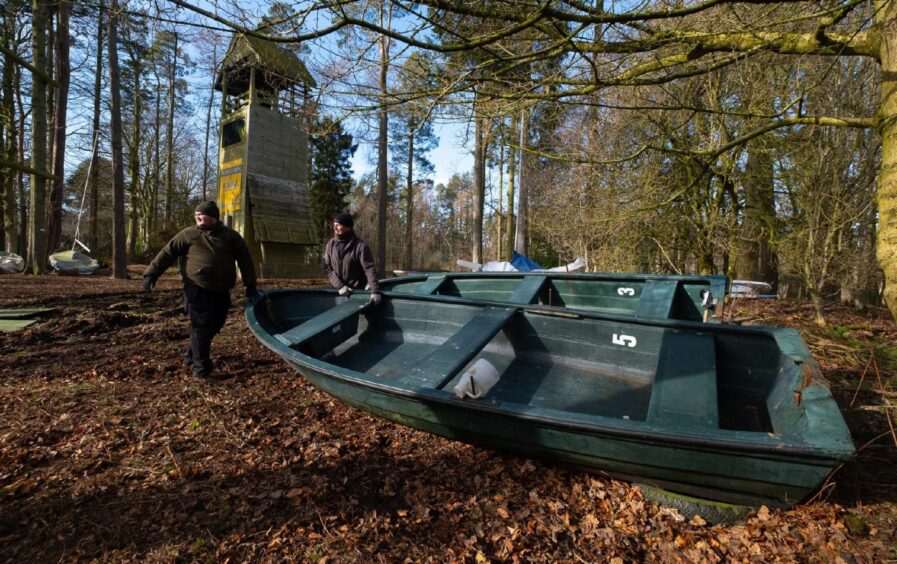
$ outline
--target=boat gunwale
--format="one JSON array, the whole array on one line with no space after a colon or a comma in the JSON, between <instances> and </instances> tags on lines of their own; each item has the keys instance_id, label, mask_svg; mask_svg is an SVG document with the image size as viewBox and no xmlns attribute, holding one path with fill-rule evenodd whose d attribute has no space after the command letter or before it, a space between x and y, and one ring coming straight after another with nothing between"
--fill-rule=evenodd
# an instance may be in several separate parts
<instances>
[{"instance_id":1,"label":"boat gunwale","mask_svg":"<svg viewBox=\"0 0 897 564\"><path fill-rule=\"evenodd\" d=\"M690 282L705 282L709 283L726 281L727 290L731 283L726 275L711 275L705 276L697 275L655 274L629 274L602 272L574 272L552 271L536 271L522 272L516 271L474 272L436 271L425 273L417 273L385 278L379 281L383 284L390 284L423 280L433 277L460 278L487 278L491 277L504 278L510 278L532 276L544 276L549 278L621 281L659 280L663 281L672 280Z\"/></svg>"},{"instance_id":2,"label":"boat gunwale","mask_svg":"<svg viewBox=\"0 0 897 564\"><path fill-rule=\"evenodd\" d=\"M729 277L724 275L708 275L634 274L600 273L596 272L567 272L549 271L509 272L505 271L493 272L463 272L446 271L410 274L380 280L381 291L406 295L402 290L390 290L389 286L425 282L431 279L441 278L450 280L457 279L470 279L485 278L510 279L530 277L545 277L547 282L551 280L572 281L597 281L626 283L630 282L673 281L691 285L706 285L712 292L721 290L721 295L715 299L723 300L729 293L732 283ZM579 311L579 307L555 306ZM598 311L612 309L598 307ZM584 311L596 311L593 309L583 308ZM500 303L511 303L506 301Z\"/></svg>"},{"instance_id":3,"label":"boat gunwale","mask_svg":"<svg viewBox=\"0 0 897 564\"><path fill-rule=\"evenodd\" d=\"M646 442L661 441L667 444L703 449L720 446L730 452L760 453L841 462L849 459L855 453L853 445L846 449L837 449L819 447L795 433L772 433L708 429L704 433L700 429L677 427L660 429L646 422L621 420L600 415L588 416L600 420L593 423L574 421L546 414L534 414L522 409L510 409L486 402L476 402L457 398L444 390L414 389L393 386L376 380L364 373L334 365L303 353L280 342L270 333L264 331L255 313L255 307L269 298L265 295L246 308L247 323L257 338L271 350L292 363L305 366L326 376L357 386L391 395L490 413L566 430ZM643 325L708 332L732 332L775 337L777 333L796 333L795 329L757 326L743 327L677 320L647 320L618 315L577 311L575 316ZM447 296L423 295L400 295L393 299L428 301L482 307L494 305L483 301ZM310 288L268 290L265 294L339 295L335 289ZM538 314L545 310L565 309L548 306L525 306L506 303L502 306ZM723 438L711 436L722 432L750 434L750 436ZM783 354L800 364L806 360L802 354L786 353L783 348ZM502 406L525 406L514 402L500 402ZM546 408L536 408L540 411L568 412ZM812 385L805 388L826 386Z\"/></svg>"}]
</instances>

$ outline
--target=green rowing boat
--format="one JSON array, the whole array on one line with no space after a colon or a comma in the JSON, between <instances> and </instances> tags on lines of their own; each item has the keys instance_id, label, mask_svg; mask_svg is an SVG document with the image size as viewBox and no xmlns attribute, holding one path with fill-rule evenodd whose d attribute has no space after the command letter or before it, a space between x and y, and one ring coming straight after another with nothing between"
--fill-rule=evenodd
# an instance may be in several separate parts
<instances>
[{"instance_id":1,"label":"green rowing boat","mask_svg":"<svg viewBox=\"0 0 897 564\"><path fill-rule=\"evenodd\" d=\"M346 299L332 290L272 290L246 308L247 321L253 334L317 387L349 404L395 422L453 439L607 473L702 498L742 504L789 504L810 496L855 450L840 412L798 332L788 329L645 319L531 305L498 305L442 296L386 293L380 306L372 306L361 292Z\"/></svg>"},{"instance_id":2,"label":"green rowing boat","mask_svg":"<svg viewBox=\"0 0 897 564\"><path fill-rule=\"evenodd\" d=\"M546 306L629 315L641 318L716 321L722 316L721 309L712 315L726 295L730 280L725 276L622 274L609 273L515 272L440 272L415 274L386 279L380 282L381 290L397 294L434 295L478 300L487 303L537 304Z\"/></svg>"}]
</instances>

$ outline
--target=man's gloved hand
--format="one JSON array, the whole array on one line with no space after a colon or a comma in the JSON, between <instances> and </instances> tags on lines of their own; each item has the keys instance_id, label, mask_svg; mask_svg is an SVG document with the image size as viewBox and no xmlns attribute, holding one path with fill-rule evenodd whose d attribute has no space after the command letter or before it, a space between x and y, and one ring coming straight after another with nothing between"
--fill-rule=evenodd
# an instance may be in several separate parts
<instances>
[{"instance_id":1,"label":"man's gloved hand","mask_svg":"<svg viewBox=\"0 0 897 564\"><path fill-rule=\"evenodd\" d=\"M149 275L145 275L143 278L143 287L145 294L149 294L156 283L156 277Z\"/></svg>"},{"instance_id":2,"label":"man's gloved hand","mask_svg":"<svg viewBox=\"0 0 897 564\"><path fill-rule=\"evenodd\" d=\"M343 296L347 296L351 294L352 290L347 286L343 285L338 291L339 295Z\"/></svg>"},{"instance_id":3,"label":"man's gloved hand","mask_svg":"<svg viewBox=\"0 0 897 564\"><path fill-rule=\"evenodd\" d=\"M370 297L370 303L375 306L378 306L381 302L381 295L378 293L372 293Z\"/></svg>"},{"instance_id":4,"label":"man's gloved hand","mask_svg":"<svg viewBox=\"0 0 897 564\"><path fill-rule=\"evenodd\" d=\"M248 300L253 301L258 298L260 294L256 286L247 286L245 289L245 295Z\"/></svg>"}]
</instances>

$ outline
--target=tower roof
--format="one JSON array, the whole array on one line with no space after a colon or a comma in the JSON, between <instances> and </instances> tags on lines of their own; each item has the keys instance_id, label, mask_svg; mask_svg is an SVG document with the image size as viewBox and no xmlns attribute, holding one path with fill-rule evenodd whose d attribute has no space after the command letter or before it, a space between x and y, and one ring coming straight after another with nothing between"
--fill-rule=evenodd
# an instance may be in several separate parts
<instances>
[{"instance_id":1,"label":"tower roof","mask_svg":"<svg viewBox=\"0 0 897 564\"><path fill-rule=\"evenodd\" d=\"M309 87L315 87L316 83L306 67L293 52L271 41L240 33L234 35L216 78L215 88L220 91L222 87L223 72L227 72L227 85L229 92L235 89L242 91L248 89L250 69L254 68L264 72L255 80L258 86L261 80L273 89L280 89L300 82Z\"/></svg>"}]
</instances>

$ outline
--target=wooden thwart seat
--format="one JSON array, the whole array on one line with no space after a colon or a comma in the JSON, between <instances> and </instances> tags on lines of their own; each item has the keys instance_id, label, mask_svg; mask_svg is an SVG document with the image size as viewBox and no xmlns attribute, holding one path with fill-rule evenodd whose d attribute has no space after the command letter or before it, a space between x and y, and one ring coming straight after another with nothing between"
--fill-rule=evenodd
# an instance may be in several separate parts
<instances>
[{"instance_id":1,"label":"wooden thwart seat","mask_svg":"<svg viewBox=\"0 0 897 564\"><path fill-rule=\"evenodd\" d=\"M638 317L657 319L669 319L672 313L674 300L677 292L679 283L677 281L661 280L648 280L645 284L634 313Z\"/></svg>"},{"instance_id":2,"label":"wooden thwart seat","mask_svg":"<svg viewBox=\"0 0 897 564\"><path fill-rule=\"evenodd\" d=\"M296 347L304 344L322 335L329 341L354 334L358 324L358 315L369 306L368 300L350 298L344 302L309 320L283 333L274 335L277 340L290 347Z\"/></svg>"},{"instance_id":3,"label":"wooden thwart seat","mask_svg":"<svg viewBox=\"0 0 897 564\"><path fill-rule=\"evenodd\" d=\"M663 426L672 425L718 429L719 423L714 337L709 334L670 332L665 335L649 406L647 423Z\"/></svg>"},{"instance_id":4,"label":"wooden thwart seat","mask_svg":"<svg viewBox=\"0 0 897 564\"><path fill-rule=\"evenodd\" d=\"M508 299L509 302L519 304L533 304L536 300L547 278L546 276L525 276L515 289Z\"/></svg>"},{"instance_id":5,"label":"wooden thwart seat","mask_svg":"<svg viewBox=\"0 0 897 564\"><path fill-rule=\"evenodd\" d=\"M515 308L496 307L488 306L478 313L451 337L415 366L410 368L406 375L402 377L403 384L415 384L419 386L438 389L444 386L471 360L475 357L504 326L515 313Z\"/></svg>"},{"instance_id":6,"label":"wooden thwart seat","mask_svg":"<svg viewBox=\"0 0 897 564\"><path fill-rule=\"evenodd\" d=\"M436 275L434 276L428 276L426 281L415 287L414 293L424 295L428 295L435 294L439 288L446 280L446 275Z\"/></svg>"},{"instance_id":7,"label":"wooden thwart seat","mask_svg":"<svg viewBox=\"0 0 897 564\"><path fill-rule=\"evenodd\" d=\"M504 326L517 310L513 307L487 306L477 314L444 343L409 371L402 379L405 383L438 389L443 387L451 381L463 367L475 357ZM546 280L546 276L530 276L524 278L513 292L510 301L519 304L530 304L535 300Z\"/></svg>"}]
</instances>

